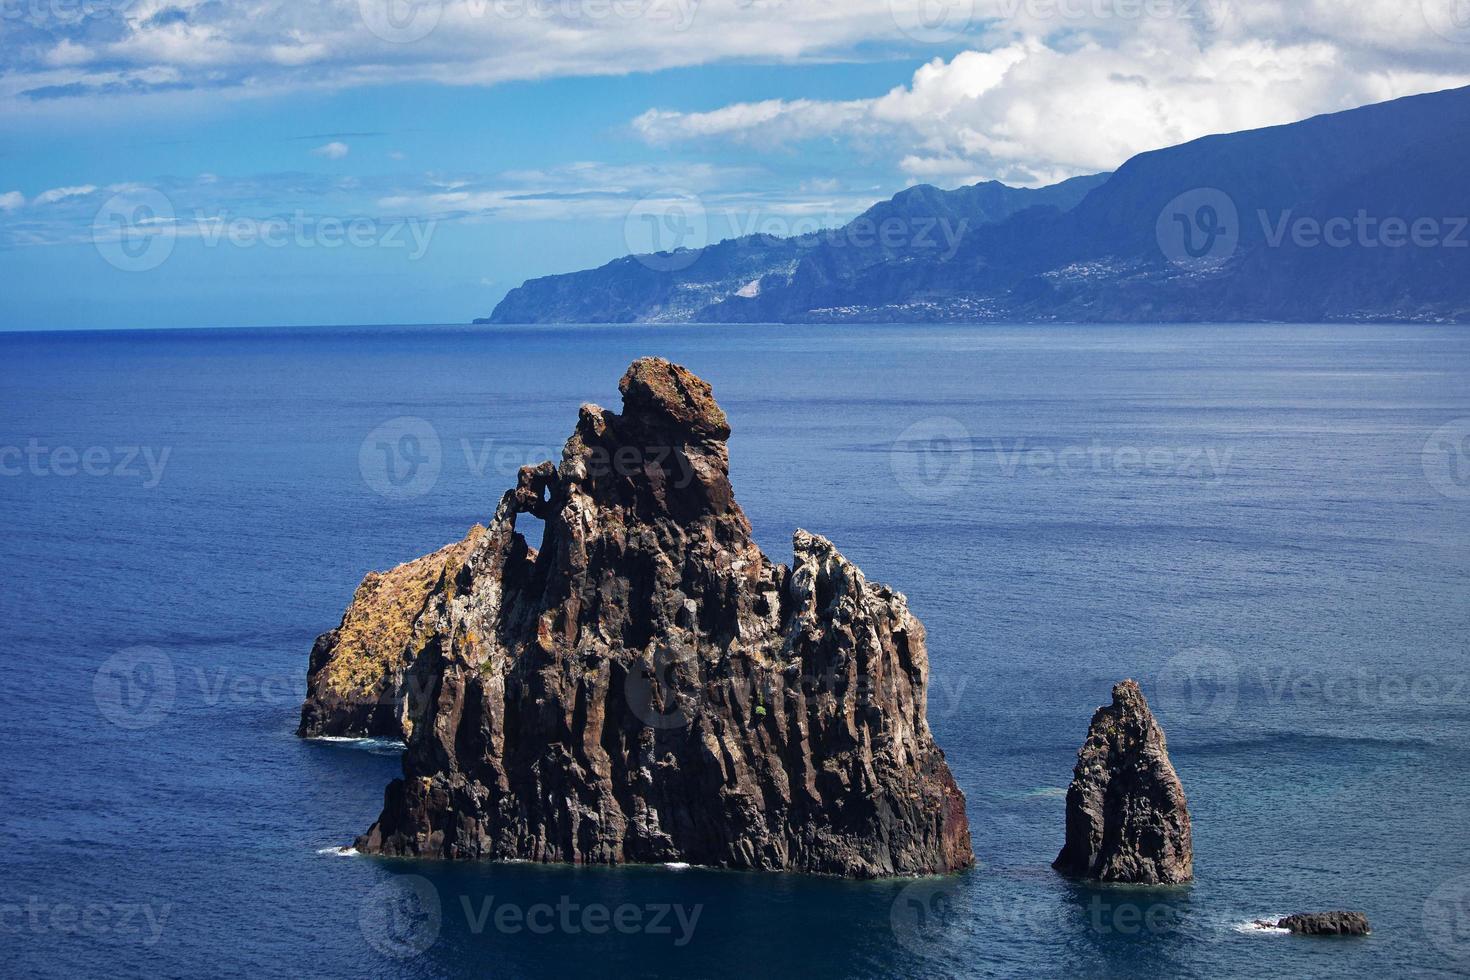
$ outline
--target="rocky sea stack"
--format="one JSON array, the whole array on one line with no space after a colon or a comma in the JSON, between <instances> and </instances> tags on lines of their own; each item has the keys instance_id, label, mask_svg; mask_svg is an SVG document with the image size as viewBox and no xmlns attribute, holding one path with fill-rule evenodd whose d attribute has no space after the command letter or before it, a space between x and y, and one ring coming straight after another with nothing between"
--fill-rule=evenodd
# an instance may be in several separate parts
<instances>
[{"instance_id":1,"label":"rocky sea stack","mask_svg":"<svg viewBox=\"0 0 1470 980\"><path fill-rule=\"evenodd\" d=\"M1164 733L1152 715L1137 682L1127 679L1113 688L1111 705L1098 708L1079 756L1066 799L1066 840L1054 867L1068 876L1107 882L1150 884L1179 884L1192 879L1191 823L1182 785L1169 759Z\"/></svg>"},{"instance_id":2,"label":"rocky sea stack","mask_svg":"<svg viewBox=\"0 0 1470 980\"><path fill-rule=\"evenodd\" d=\"M1371 933L1371 927L1365 913L1348 911L1294 914L1275 921L1258 920L1257 924L1269 928L1283 929L1297 934L1313 936L1365 936Z\"/></svg>"},{"instance_id":3,"label":"rocky sea stack","mask_svg":"<svg viewBox=\"0 0 1470 980\"><path fill-rule=\"evenodd\" d=\"M303 711L304 734L389 724L401 702L405 776L389 785L381 817L356 843L362 852L427 857L602 863L677 861L730 868L795 870L867 877L953 871L973 863L965 801L926 722L927 657L924 630L899 593L871 583L825 539L798 531L792 567L773 564L757 547L728 480L728 422L705 382L669 361L647 357L634 363L621 381L622 414L586 405L559 463L525 467L488 524L457 545L363 583L340 629L320 640L312 661L313 693ZM515 527L526 512L546 522L542 547L534 550ZM371 692L391 707L364 712L350 703L352 691ZM328 689L347 693L341 702L323 696Z\"/></svg>"}]
</instances>

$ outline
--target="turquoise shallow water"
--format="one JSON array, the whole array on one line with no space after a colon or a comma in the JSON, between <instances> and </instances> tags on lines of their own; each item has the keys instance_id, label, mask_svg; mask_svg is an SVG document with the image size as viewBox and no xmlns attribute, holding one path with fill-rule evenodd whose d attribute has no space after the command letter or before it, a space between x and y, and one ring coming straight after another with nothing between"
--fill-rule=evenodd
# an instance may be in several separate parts
<instances>
[{"instance_id":1,"label":"turquoise shallow water","mask_svg":"<svg viewBox=\"0 0 1470 980\"><path fill-rule=\"evenodd\" d=\"M1470 333L1400 327L629 327L605 328L437 328L0 335L0 558L10 675L0 694L8 756L0 927L16 975L120 974L439 977L622 974L648 977L1073 975L1291 976L1460 974L1470 969L1470 383ZM616 405L616 379L639 354L673 357L710 380L731 418L734 485L766 551L784 561L797 526L826 534L873 578L903 590L930 632L930 722L968 798L979 869L954 879L874 883L660 868L447 867L331 855L371 822L398 764L391 746L301 742L292 737L312 637L335 624L362 574L430 551L486 517L518 466L557 453L583 400ZM1197 883L1177 890L1089 889L1055 877L1065 786L1091 712L1123 676L1140 678L1164 725L1194 813ZM1255 917L1336 906L1366 910L1378 929L1368 940L1319 942L1245 930Z\"/></svg>"}]
</instances>

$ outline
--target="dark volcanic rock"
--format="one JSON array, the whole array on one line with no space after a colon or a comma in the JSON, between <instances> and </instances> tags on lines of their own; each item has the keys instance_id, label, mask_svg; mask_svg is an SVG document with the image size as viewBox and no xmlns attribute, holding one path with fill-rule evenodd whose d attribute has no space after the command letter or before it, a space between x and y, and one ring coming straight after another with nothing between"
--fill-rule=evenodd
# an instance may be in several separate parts
<instances>
[{"instance_id":1,"label":"dark volcanic rock","mask_svg":"<svg viewBox=\"0 0 1470 980\"><path fill-rule=\"evenodd\" d=\"M1066 842L1053 867L1070 876L1103 881L1154 884L1178 884L1192 879L1191 825L1184 791L1168 757L1165 738L1136 682L1128 679L1114 687L1112 704L1097 709L1077 762L1066 800Z\"/></svg>"},{"instance_id":2,"label":"dark volcanic rock","mask_svg":"<svg viewBox=\"0 0 1470 980\"><path fill-rule=\"evenodd\" d=\"M1334 911L1333 912L1298 914L1283 918L1275 922L1260 921L1256 924L1272 928L1285 929L1297 934L1319 936L1361 936L1370 934L1371 928L1367 918L1362 912Z\"/></svg>"},{"instance_id":3,"label":"dark volcanic rock","mask_svg":"<svg viewBox=\"0 0 1470 980\"><path fill-rule=\"evenodd\" d=\"M964 800L926 723L928 667L924 631L899 593L871 583L821 537L798 531L792 568L772 564L758 549L728 480L728 423L706 383L675 364L652 358L637 361L622 380L623 414L585 405L560 463L522 468L518 486L504 495L488 528L478 531L403 625L408 731L403 778L389 785L381 818L356 842L360 851L391 855L600 863L683 861L703 865L871 876L951 871L973 863ZM535 551L515 528L522 512L545 520L543 547Z\"/></svg>"}]
</instances>

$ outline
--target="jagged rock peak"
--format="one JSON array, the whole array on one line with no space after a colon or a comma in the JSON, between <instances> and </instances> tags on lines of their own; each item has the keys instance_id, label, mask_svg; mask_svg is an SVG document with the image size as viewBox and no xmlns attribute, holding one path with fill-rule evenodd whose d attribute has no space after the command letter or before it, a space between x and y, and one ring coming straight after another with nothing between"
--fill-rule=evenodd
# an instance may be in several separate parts
<instances>
[{"instance_id":1,"label":"jagged rock peak","mask_svg":"<svg viewBox=\"0 0 1470 980\"><path fill-rule=\"evenodd\" d=\"M658 357L646 357L633 362L618 385L623 397L623 418L655 428L666 428L676 432L686 432L696 438L724 442L732 433L726 416L714 399L711 385L681 366Z\"/></svg>"},{"instance_id":2,"label":"jagged rock peak","mask_svg":"<svg viewBox=\"0 0 1470 980\"><path fill-rule=\"evenodd\" d=\"M823 537L798 531L793 568L775 564L760 552L728 481L728 423L706 382L665 359L635 361L622 380L623 413L585 405L560 461L523 468L489 524L399 632L414 639L400 657L407 718L404 778L389 785L382 814L357 845L364 852L428 857L609 863L682 861L715 866L872 876L945 872L973 864L964 799L926 722L928 664L924 631L900 593L872 584ZM522 512L546 522L541 548L532 549L515 527Z\"/></svg>"},{"instance_id":3,"label":"jagged rock peak","mask_svg":"<svg viewBox=\"0 0 1470 980\"><path fill-rule=\"evenodd\" d=\"M1192 879L1192 832L1184 789L1168 757L1166 739L1136 681L1126 680L1113 687L1111 705L1100 707L1093 716L1086 741L1082 746L1066 798L1066 841L1053 867L1071 876L1102 881L1150 884L1178 884Z\"/></svg>"}]
</instances>

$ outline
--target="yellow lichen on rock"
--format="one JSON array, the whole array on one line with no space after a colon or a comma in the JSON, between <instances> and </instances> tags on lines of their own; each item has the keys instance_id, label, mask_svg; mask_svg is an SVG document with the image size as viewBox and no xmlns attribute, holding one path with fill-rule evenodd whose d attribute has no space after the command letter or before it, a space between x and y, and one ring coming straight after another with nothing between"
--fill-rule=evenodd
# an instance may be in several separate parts
<instances>
[{"instance_id":1,"label":"yellow lichen on rock","mask_svg":"<svg viewBox=\"0 0 1470 980\"><path fill-rule=\"evenodd\" d=\"M454 583L486 528L477 525L460 541L386 572L370 572L359 586L340 626L316 640L299 735L407 735L411 728L403 708L402 687L405 669L436 631L438 614L454 599Z\"/></svg>"},{"instance_id":2,"label":"yellow lichen on rock","mask_svg":"<svg viewBox=\"0 0 1470 980\"><path fill-rule=\"evenodd\" d=\"M429 555L401 565L386 573L369 573L359 587L340 627L335 652L326 666L323 679L329 690L343 696L374 690L389 672L399 665L413 633L414 625L430 596L448 572L452 575L462 565L474 539L484 529L477 526L466 538Z\"/></svg>"}]
</instances>

